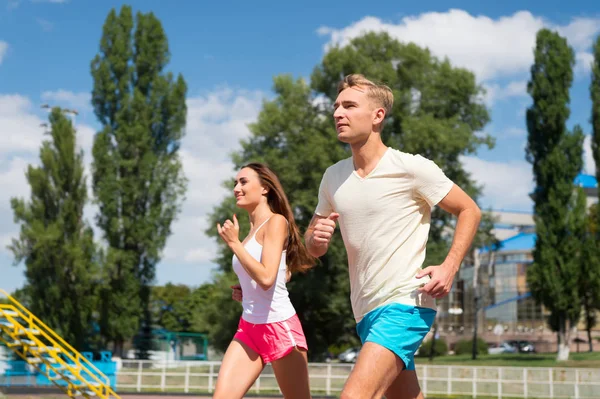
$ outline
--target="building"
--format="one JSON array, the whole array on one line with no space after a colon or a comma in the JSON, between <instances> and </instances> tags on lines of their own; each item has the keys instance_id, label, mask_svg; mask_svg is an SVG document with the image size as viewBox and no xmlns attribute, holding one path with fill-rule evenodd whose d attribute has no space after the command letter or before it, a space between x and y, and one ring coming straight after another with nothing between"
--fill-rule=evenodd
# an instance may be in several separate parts
<instances>
[{"instance_id":1,"label":"building","mask_svg":"<svg viewBox=\"0 0 600 399\"><path fill-rule=\"evenodd\" d=\"M478 281L479 301L478 335L490 343L508 339L524 339L547 344L541 345L540 349L554 350L555 335L546 326L547 311L535 303L528 290L526 276L526 270L533 260L532 252L536 240L534 219L532 212L522 212L498 210L492 212L495 220L493 234L500 243L500 250L490 251L485 248L480 251L480 264ZM437 323L439 335L445 338L450 345L461 339L470 339L473 333L475 317L474 273L473 260L468 258L461 268L450 295L439 303ZM580 174L574 182L583 187L588 199L588 207L598 201L598 186L595 176Z\"/></svg>"}]
</instances>

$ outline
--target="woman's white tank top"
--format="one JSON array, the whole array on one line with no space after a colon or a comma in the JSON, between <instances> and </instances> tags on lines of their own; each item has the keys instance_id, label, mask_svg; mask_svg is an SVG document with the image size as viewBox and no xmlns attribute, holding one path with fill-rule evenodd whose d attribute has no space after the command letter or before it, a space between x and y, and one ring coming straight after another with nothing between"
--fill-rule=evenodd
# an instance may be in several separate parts
<instances>
[{"instance_id":1,"label":"woman's white tank top","mask_svg":"<svg viewBox=\"0 0 600 399\"><path fill-rule=\"evenodd\" d=\"M254 324L263 324L277 322L287 320L295 314L295 310L290 300L286 285L286 251L283 250L279 266L275 283L271 288L265 291L253 280L241 264L234 254L232 263L233 271L237 274L242 290L243 319ZM263 247L256 241L256 233L268 222L269 218L258 227L253 235L244 246L251 256L258 261L261 261Z\"/></svg>"}]
</instances>

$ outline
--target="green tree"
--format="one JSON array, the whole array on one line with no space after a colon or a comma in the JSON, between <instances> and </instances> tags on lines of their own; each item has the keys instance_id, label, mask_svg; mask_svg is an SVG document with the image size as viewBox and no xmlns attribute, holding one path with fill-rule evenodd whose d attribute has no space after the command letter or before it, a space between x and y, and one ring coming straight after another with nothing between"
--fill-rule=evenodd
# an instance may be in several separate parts
<instances>
[{"instance_id":1,"label":"green tree","mask_svg":"<svg viewBox=\"0 0 600 399\"><path fill-rule=\"evenodd\" d=\"M590 92L592 103L591 124L592 122L592 152L596 167L595 173L597 181L600 181L600 36L598 36L593 48L594 56L590 88ZM583 272L585 274L590 274L590 278L596 278L600 281L600 245L597 244L600 237L598 226L600 222L600 213L597 205L593 205L590 209L588 217L588 242L586 247L586 258L588 270ZM584 298L586 328L588 331L588 339L590 348L592 352L591 328L596 325L596 310L600 309L600 288L595 288L593 283Z\"/></svg>"},{"instance_id":2,"label":"green tree","mask_svg":"<svg viewBox=\"0 0 600 399\"><path fill-rule=\"evenodd\" d=\"M170 331L176 331L181 332L190 331L190 320L195 310L190 305L190 299L192 290L189 286L181 284L177 285L168 283L164 286L156 286L152 287L151 300L152 318L157 325Z\"/></svg>"},{"instance_id":3,"label":"green tree","mask_svg":"<svg viewBox=\"0 0 600 399\"><path fill-rule=\"evenodd\" d=\"M196 288L191 288L186 285L176 285L169 283L164 286L156 286L152 288L152 303L153 319L157 325L170 331L183 332L208 332L208 325L205 321L203 316L205 308L212 299L212 287L209 283Z\"/></svg>"},{"instance_id":4,"label":"green tree","mask_svg":"<svg viewBox=\"0 0 600 399\"><path fill-rule=\"evenodd\" d=\"M40 166L29 165L26 176L32 192L29 201L17 198L10 199L15 221L21 225L18 239L13 239L9 248L14 253L16 263L25 262L26 287L18 291L20 296L28 299L25 306L78 350L88 349L96 300L95 283L99 280L92 229L83 219L83 210L88 198L83 162L83 152L77 149L76 132L71 122L59 108L54 108L49 117L50 127L50 139L43 142L40 152Z\"/></svg>"},{"instance_id":5,"label":"green tree","mask_svg":"<svg viewBox=\"0 0 600 399\"><path fill-rule=\"evenodd\" d=\"M597 312L600 308L600 246L598 245L597 226L597 215L598 205L594 204L589 208L589 212L584 218L585 230L582 235L581 240L582 243L580 281L579 285L583 307L583 318L588 337L589 351L593 352L593 343L591 333L592 330L597 323ZM579 200L579 208L585 209L587 200L582 188L578 188Z\"/></svg>"},{"instance_id":6,"label":"green tree","mask_svg":"<svg viewBox=\"0 0 600 399\"><path fill-rule=\"evenodd\" d=\"M582 156L583 133L578 126L570 133L565 126L569 115L569 91L573 77L574 53L565 39L557 33L546 29L538 31L528 90L534 102L527 110L528 141L525 158L532 164L536 188L534 198L534 216L537 238L533 254L534 260L527 272L528 285L535 300L551 311L560 341L557 360L568 360L571 331L579 318L581 306L578 284L580 278L581 230L582 214L573 182L583 165Z\"/></svg>"},{"instance_id":7,"label":"green tree","mask_svg":"<svg viewBox=\"0 0 600 399\"><path fill-rule=\"evenodd\" d=\"M600 36L598 36L594 45L593 51L594 53L594 60L592 66L591 82L590 87L590 92L592 103L591 121L592 125L592 152L596 167L595 173L597 181L600 181ZM597 212L597 218L598 218L596 223L600 223L600 212Z\"/></svg>"},{"instance_id":8,"label":"green tree","mask_svg":"<svg viewBox=\"0 0 600 399\"><path fill-rule=\"evenodd\" d=\"M170 56L166 35L159 20L151 13L136 13L135 24L130 6L123 6L119 14L113 9L104 23L99 53L90 64L94 82L92 98L95 113L102 127L95 137L93 148L93 190L99 209L97 221L107 243L104 272L105 283L102 289L102 316L101 330L105 339L114 343L116 353L121 353L123 342L133 336L140 327L148 333L152 324L149 306L151 285L155 277L155 269L171 230L172 222L180 210L186 184L179 154L180 141L183 135L186 118L186 84L181 74L175 79L172 74L163 72ZM144 358L148 348L140 347L139 356ZM138 342L150 342L147 338Z\"/></svg>"},{"instance_id":9,"label":"green tree","mask_svg":"<svg viewBox=\"0 0 600 399\"><path fill-rule=\"evenodd\" d=\"M404 45L383 34L368 34L354 40L348 47L331 49L313 72L310 86L303 81L280 75L274 79L275 99L264 102L258 121L250 126L252 137L242 143L242 150L233 156L236 170L250 160L266 162L276 171L295 210L296 219L301 229L306 229L315 209L319 184L325 169L334 163L351 155L349 149L338 141L332 120L333 101L337 94L335 88L341 75L358 72L391 85L397 101L383 134L386 144L405 151L422 154L437 162L451 178L472 194L478 194L478 188L461 165L460 156L475 153L479 145L493 145L490 136L477 134L489 120L488 111L478 98L484 93L471 72L452 67L448 61L439 61L428 52L413 45ZM321 264L304 275L294 276L289 284L290 296L302 322L307 337L311 358L316 358L331 345L356 344L357 338L349 298L349 286L346 255L341 237L337 231L328 252L321 260ZM444 234L444 226L452 227L453 219L441 214L436 217L439 222L432 226L431 244L428 248L428 263L441 262L449 246L449 237ZM227 338L222 341L227 344L233 335L240 312L239 305L232 302L228 291L222 295L223 302L214 309L228 314L220 320L222 327L214 330L213 335ZM219 242L221 250L217 261L223 273L217 282L224 288L236 280L231 271L231 251ZM236 212L234 198L227 198L212 214L212 226ZM206 233L218 238L215 228L210 228ZM241 235L247 233L247 218L239 221L246 229Z\"/></svg>"}]
</instances>

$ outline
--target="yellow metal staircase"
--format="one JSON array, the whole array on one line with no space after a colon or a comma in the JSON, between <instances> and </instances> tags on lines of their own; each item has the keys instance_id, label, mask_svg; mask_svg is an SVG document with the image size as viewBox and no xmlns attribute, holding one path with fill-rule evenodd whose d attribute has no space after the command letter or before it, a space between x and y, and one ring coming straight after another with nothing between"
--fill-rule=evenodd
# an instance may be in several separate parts
<instances>
[{"instance_id":1,"label":"yellow metal staircase","mask_svg":"<svg viewBox=\"0 0 600 399\"><path fill-rule=\"evenodd\" d=\"M8 298L8 304L0 302L0 341L15 352L24 360L35 368L66 393L70 397L82 396L87 398L96 397L101 399L120 398L110 387L110 380L89 361L16 300L0 288L0 294Z\"/></svg>"}]
</instances>

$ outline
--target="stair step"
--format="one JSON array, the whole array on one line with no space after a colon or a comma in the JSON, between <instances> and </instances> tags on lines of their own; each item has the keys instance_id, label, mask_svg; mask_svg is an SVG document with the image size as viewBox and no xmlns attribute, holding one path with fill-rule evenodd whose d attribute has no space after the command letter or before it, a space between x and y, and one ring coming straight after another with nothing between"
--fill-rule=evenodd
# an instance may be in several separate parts
<instances>
[{"instance_id":1,"label":"stair step","mask_svg":"<svg viewBox=\"0 0 600 399\"><path fill-rule=\"evenodd\" d=\"M6 320L2 320L1 322L0 320L0 326L8 327L9 328L13 328L14 326L14 324Z\"/></svg>"},{"instance_id":2,"label":"stair step","mask_svg":"<svg viewBox=\"0 0 600 399\"><path fill-rule=\"evenodd\" d=\"M5 311L0 310L0 314L10 316L18 316L18 312L10 310L3 310Z\"/></svg>"},{"instance_id":3,"label":"stair step","mask_svg":"<svg viewBox=\"0 0 600 399\"><path fill-rule=\"evenodd\" d=\"M61 352L62 350L61 348L51 347L41 347L43 348L39 348L39 352Z\"/></svg>"},{"instance_id":4,"label":"stair step","mask_svg":"<svg viewBox=\"0 0 600 399\"><path fill-rule=\"evenodd\" d=\"M83 392L85 393L85 394L89 396L96 396L96 393L90 390L87 390Z\"/></svg>"},{"instance_id":5,"label":"stair step","mask_svg":"<svg viewBox=\"0 0 600 399\"><path fill-rule=\"evenodd\" d=\"M67 366L67 365L59 365L61 366L53 367L54 372L55 371L64 371L64 375L67 376L73 376L73 374L69 374L73 371L77 372L78 370L79 372L79 367L72 364L69 364L68 366L70 366L71 370L69 370Z\"/></svg>"},{"instance_id":6,"label":"stair step","mask_svg":"<svg viewBox=\"0 0 600 399\"><path fill-rule=\"evenodd\" d=\"M20 330L16 333L19 335L24 335L28 333L30 333L34 335L39 335L40 333L41 332L37 329L31 328L26 328L22 330Z\"/></svg>"},{"instance_id":7,"label":"stair step","mask_svg":"<svg viewBox=\"0 0 600 399\"><path fill-rule=\"evenodd\" d=\"M30 346L35 345L35 342L33 340L24 339L20 340L22 344L24 344Z\"/></svg>"},{"instance_id":8,"label":"stair step","mask_svg":"<svg viewBox=\"0 0 600 399\"><path fill-rule=\"evenodd\" d=\"M28 363L33 364L38 364L42 362L55 363L57 362L56 359L48 357L42 357L44 358L38 357L36 358L29 358L27 361Z\"/></svg>"},{"instance_id":9,"label":"stair step","mask_svg":"<svg viewBox=\"0 0 600 399\"><path fill-rule=\"evenodd\" d=\"M10 342L6 345L9 347L21 346L22 344L20 340L16 340L11 342Z\"/></svg>"}]
</instances>

